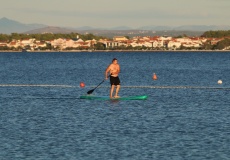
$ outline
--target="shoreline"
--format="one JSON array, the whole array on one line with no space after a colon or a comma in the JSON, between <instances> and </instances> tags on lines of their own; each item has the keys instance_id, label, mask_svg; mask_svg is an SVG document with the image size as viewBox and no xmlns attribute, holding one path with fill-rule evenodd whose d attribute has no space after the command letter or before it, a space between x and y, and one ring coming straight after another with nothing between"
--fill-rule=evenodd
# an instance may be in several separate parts
<instances>
[{"instance_id":1,"label":"shoreline","mask_svg":"<svg viewBox=\"0 0 230 160\"><path fill-rule=\"evenodd\" d=\"M61 52L65 53L66 52L78 52L76 53L85 52L230 52L230 50L78 50L62 51L15 51L1 50L0 53L48 53Z\"/></svg>"}]
</instances>

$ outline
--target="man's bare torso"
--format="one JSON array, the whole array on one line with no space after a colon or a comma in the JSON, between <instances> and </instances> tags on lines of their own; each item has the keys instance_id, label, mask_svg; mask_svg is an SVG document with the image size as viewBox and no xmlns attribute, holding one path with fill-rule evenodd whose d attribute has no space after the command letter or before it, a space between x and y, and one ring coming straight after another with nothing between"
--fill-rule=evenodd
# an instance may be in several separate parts
<instances>
[{"instance_id":1,"label":"man's bare torso","mask_svg":"<svg viewBox=\"0 0 230 160\"><path fill-rule=\"evenodd\" d=\"M120 69L120 68L118 64L111 64L109 67L111 76L116 77L118 76Z\"/></svg>"}]
</instances>

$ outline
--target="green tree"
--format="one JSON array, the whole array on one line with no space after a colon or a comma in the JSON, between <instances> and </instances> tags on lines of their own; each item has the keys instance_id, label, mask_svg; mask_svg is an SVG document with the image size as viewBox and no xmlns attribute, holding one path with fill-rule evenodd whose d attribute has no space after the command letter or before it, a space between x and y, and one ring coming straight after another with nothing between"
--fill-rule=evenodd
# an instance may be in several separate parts
<instances>
[{"instance_id":1,"label":"green tree","mask_svg":"<svg viewBox=\"0 0 230 160\"><path fill-rule=\"evenodd\" d=\"M203 34L202 37L211 38L216 38L229 37L230 35L230 30L226 31L223 30L219 31L208 31Z\"/></svg>"},{"instance_id":2,"label":"green tree","mask_svg":"<svg viewBox=\"0 0 230 160\"><path fill-rule=\"evenodd\" d=\"M125 48L128 50L133 50L133 47L130 45Z\"/></svg>"},{"instance_id":3,"label":"green tree","mask_svg":"<svg viewBox=\"0 0 230 160\"><path fill-rule=\"evenodd\" d=\"M105 50L105 45L102 43L98 42L98 43L94 45L94 49L99 50Z\"/></svg>"},{"instance_id":4,"label":"green tree","mask_svg":"<svg viewBox=\"0 0 230 160\"><path fill-rule=\"evenodd\" d=\"M223 40L218 42L216 46L213 48L221 50L225 49L225 48L230 46L230 39L225 39Z\"/></svg>"},{"instance_id":5,"label":"green tree","mask_svg":"<svg viewBox=\"0 0 230 160\"><path fill-rule=\"evenodd\" d=\"M124 36L128 39L130 39L130 37L128 36Z\"/></svg>"},{"instance_id":6,"label":"green tree","mask_svg":"<svg viewBox=\"0 0 230 160\"><path fill-rule=\"evenodd\" d=\"M9 39L8 35L4 34L0 34L0 41L8 41Z\"/></svg>"}]
</instances>

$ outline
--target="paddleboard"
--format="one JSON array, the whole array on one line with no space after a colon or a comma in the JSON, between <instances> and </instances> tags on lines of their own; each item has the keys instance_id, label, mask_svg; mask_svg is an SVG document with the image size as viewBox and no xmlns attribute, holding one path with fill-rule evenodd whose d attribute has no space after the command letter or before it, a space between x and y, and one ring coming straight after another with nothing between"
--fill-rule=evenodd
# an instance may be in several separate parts
<instances>
[{"instance_id":1,"label":"paddleboard","mask_svg":"<svg viewBox=\"0 0 230 160\"><path fill-rule=\"evenodd\" d=\"M111 98L108 96L102 96L88 95L87 95L80 96L80 99L96 100L145 100L149 97L147 95L133 96L127 96L116 98Z\"/></svg>"}]
</instances>

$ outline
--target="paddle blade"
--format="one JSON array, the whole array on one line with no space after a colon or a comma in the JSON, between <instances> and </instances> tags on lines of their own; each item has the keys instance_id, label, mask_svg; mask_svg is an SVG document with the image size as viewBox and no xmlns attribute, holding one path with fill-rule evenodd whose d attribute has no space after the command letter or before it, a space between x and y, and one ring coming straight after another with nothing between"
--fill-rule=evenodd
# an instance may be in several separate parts
<instances>
[{"instance_id":1,"label":"paddle blade","mask_svg":"<svg viewBox=\"0 0 230 160\"><path fill-rule=\"evenodd\" d=\"M91 91L90 89L87 93L87 94L91 94L94 90L93 88Z\"/></svg>"}]
</instances>

